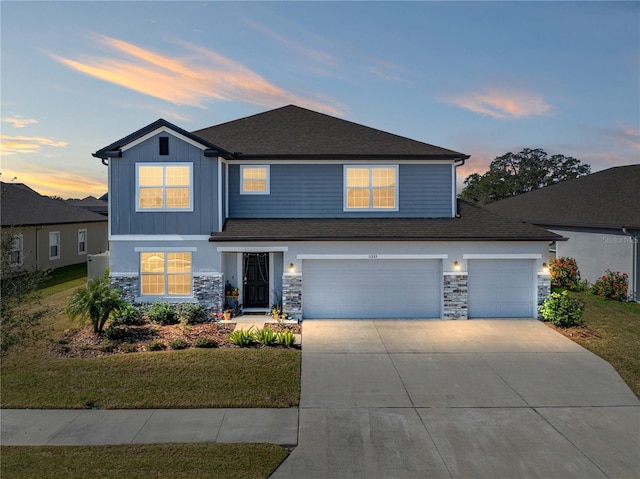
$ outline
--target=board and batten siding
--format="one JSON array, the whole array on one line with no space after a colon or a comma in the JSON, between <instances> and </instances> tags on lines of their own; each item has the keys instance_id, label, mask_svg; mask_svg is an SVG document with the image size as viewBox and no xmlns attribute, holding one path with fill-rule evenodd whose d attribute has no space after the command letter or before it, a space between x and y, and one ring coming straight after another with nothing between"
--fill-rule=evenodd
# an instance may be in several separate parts
<instances>
[{"instance_id":1,"label":"board and batten siding","mask_svg":"<svg viewBox=\"0 0 640 479\"><path fill-rule=\"evenodd\" d=\"M240 195L240 165L230 163L228 180L229 190L229 217L236 218L366 217L450 217L452 213L452 168L450 164L399 164L399 211L345 212L343 208L344 189L343 164L270 164L270 195Z\"/></svg>"},{"instance_id":2,"label":"board and batten siding","mask_svg":"<svg viewBox=\"0 0 640 479\"><path fill-rule=\"evenodd\" d=\"M123 152L122 158L113 158L109 160L110 174L109 190L111 199L115 200L111 207L110 221L111 225L111 235L159 235L170 234L193 235L209 234L218 229L218 165L218 159L205 157L202 150L170 134L164 132L154 136L143 142ZM188 162L193 164L193 212L136 212L136 164L146 162ZM159 136L169 137L169 155L159 156Z\"/></svg>"}]
</instances>

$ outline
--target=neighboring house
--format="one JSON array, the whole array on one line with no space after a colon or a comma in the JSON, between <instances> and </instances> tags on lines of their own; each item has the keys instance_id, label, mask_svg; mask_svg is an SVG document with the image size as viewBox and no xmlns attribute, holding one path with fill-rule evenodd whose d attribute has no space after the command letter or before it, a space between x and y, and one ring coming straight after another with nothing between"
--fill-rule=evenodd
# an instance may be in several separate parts
<instances>
[{"instance_id":1,"label":"neighboring house","mask_svg":"<svg viewBox=\"0 0 640 479\"><path fill-rule=\"evenodd\" d=\"M542 272L550 241L561 239L560 235L456 201L456 170L469 156L295 106L288 106L190 133L161 119L93 153L109 166L110 275L130 301L200 301L213 310L224 307L224 283L239 288L244 311L266 311L281 300L284 311L296 318L417 318L536 317L536 308L549 292L549 277Z\"/></svg>"},{"instance_id":2,"label":"neighboring house","mask_svg":"<svg viewBox=\"0 0 640 479\"><path fill-rule=\"evenodd\" d=\"M65 201L73 206L79 207L102 215L104 216L108 216L108 202L101 199L98 199L92 196L87 197L82 199L69 199Z\"/></svg>"},{"instance_id":3,"label":"neighboring house","mask_svg":"<svg viewBox=\"0 0 640 479\"><path fill-rule=\"evenodd\" d=\"M108 251L108 222L106 217L68 204L64 201L49 198L40 194L23 184L2 182L0 202L2 229L9 229L18 235L11 256L11 263L17 267L24 267L28 269L52 269L87 262L87 255Z\"/></svg>"},{"instance_id":4,"label":"neighboring house","mask_svg":"<svg viewBox=\"0 0 640 479\"><path fill-rule=\"evenodd\" d=\"M605 274L605 269L628 273L630 287L629 296L638 300L640 296L638 290L640 263L638 252L638 239L640 235L640 164L612 168L490 204L486 206L489 210L547 228L567 238L566 242L557 244L556 255L576 258L582 278L592 283Z\"/></svg>"}]
</instances>

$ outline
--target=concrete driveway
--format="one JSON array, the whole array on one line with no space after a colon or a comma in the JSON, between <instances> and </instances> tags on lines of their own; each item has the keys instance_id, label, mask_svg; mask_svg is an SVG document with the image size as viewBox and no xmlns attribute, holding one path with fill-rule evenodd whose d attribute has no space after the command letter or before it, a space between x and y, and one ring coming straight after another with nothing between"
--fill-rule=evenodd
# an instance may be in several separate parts
<instances>
[{"instance_id":1,"label":"concrete driveway","mask_svg":"<svg viewBox=\"0 0 640 479\"><path fill-rule=\"evenodd\" d=\"M609 364L535 320L409 321L312 321L304 321L301 397L298 446L271 477L276 478L563 478L640 478L640 402Z\"/></svg>"}]
</instances>

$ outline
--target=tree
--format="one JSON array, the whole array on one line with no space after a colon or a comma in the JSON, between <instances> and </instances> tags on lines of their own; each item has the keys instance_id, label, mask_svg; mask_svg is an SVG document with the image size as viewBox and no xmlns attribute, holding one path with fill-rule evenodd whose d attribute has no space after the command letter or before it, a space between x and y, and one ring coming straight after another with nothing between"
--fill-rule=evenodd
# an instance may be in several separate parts
<instances>
[{"instance_id":1,"label":"tree","mask_svg":"<svg viewBox=\"0 0 640 479\"><path fill-rule=\"evenodd\" d=\"M78 288L72 295L66 308L66 312L70 319L74 320L79 317L82 320L89 318L92 324L95 333L102 333L105 325L111 314L121 309L125 304L118 289L111 286L107 271L103 277L90 280L86 287Z\"/></svg>"},{"instance_id":2,"label":"tree","mask_svg":"<svg viewBox=\"0 0 640 479\"><path fill-rule=\"evenodd\" d=\"M486 204L586 175L590 173L590 165L582 163L575 158L557 154L550 157L541 149L532 149L526 148L515 154L510 152L493 160L490 165L489 171L482 175L475 173L466 178L464 182L465 187L460 195L461 199L481 204Z\"/></svg>"},{"instance_id":3,"label":"tree","mask_svg":"<svg viewBox=\"0 0 640 479\"><path fill-rule=\"evenodd\" d=\"M1 234L0 251L0 356L6 355L10 349L41 337L43 331L41 325L42 318L47 314L47 310L41 307L39 301L39 291L50 272L41 270L28 270L20 265L12 264L11 256L18 234L10 229L3 229Z\"/></svg>"}]
</instances>

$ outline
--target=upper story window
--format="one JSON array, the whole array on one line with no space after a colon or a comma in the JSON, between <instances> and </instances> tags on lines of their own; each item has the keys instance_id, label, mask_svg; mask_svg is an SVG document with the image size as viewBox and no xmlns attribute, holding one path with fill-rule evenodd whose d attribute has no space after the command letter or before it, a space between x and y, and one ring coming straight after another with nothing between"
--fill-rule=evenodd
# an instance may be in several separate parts
<instances>
[{"instance_id":1,"label":"upper story window","mask_svg":"<svg viewBox=\"0 0 640 479\"><path fill-rule=\"evenodd\" d=\"M78 255L87 254L87 230L85 229L80 229L82 230L78 230Z\"/></svg>"},{"instance_id":2,"label":"upper story window","mask_svg":"<svg viewBox=\"0 0 640 479\"><path fill-rule=\"evenodd\" d=\"M385 210L398 211L398 165L388 166L344 166L344 182L345 186L344 201L344 211L366 211Z\"/></svg>"},{"instance_id":3,"label":"upper story window","mask_svg":"<svg viewBox=\"0 0 640 479\"><path fill-rule=\"evenodd\" d=\"M246 165L240 165L240 194L269 194L270 190L270 170L269 165L258 165L254 166Z\"/></svg>"},{"instance_id":4,"label":"upper story window","mask_svg":"<svg viewBox=\"0 0 640 479\"><path fill-rule=\"evenodd\" d=\"M141 294L144 296L191 296L192 270L192 257L190 252L142 252L140 258L141 262L140 266L141 278Z\"/></svg>"},{"instance_id":5,"label":"upper story window","mask_svg":"<svg viewBox=\"0 0 640 479\"><path fill-rule=\"evenodd\" d=\"M15 235L15 236L10 253L10 266L21 266L23 263L23 236L20 232L20 234Z\"/></svg>"},{"instance_id":6,"label":"upper story window","mask_svg":"<svg viewBox=\"0 0 640 479\"><path fill-rule=\"evenodd\" d=\"M151 211L193 211L193 167L191 163L136 163L136 211L140 212Z\"/></svg>"},{"instance_id":7,"label":"upper story window","mask_svg":"<svg viewBox=\"0 0 640 479\"><path fill-rule=\"evenodd\" d=\"M60 232L49 232L49 260L60 259Z\"/></svg>"}]
</instances>

